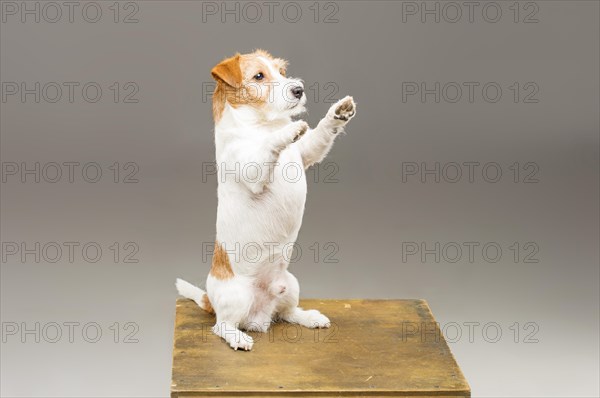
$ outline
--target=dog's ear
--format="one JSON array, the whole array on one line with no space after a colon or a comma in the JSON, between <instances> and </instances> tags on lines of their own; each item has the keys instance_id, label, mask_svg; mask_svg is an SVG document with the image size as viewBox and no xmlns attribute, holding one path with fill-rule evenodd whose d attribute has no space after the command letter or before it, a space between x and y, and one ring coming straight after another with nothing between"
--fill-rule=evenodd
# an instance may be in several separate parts
<instances>
[{"instance_id":1,"label":"dog's ear","mask_svg":"<svg viewBox=\"0 0 600 398\"><path fill-rule=\"evenodd\" d=\"M235 87L242 83L242 76L240 64L240 54L236 54L235 56L224 60L213 68L211 72L212 76L217 82L221 81L230 86Z\"/></svg>"}]
</instances>

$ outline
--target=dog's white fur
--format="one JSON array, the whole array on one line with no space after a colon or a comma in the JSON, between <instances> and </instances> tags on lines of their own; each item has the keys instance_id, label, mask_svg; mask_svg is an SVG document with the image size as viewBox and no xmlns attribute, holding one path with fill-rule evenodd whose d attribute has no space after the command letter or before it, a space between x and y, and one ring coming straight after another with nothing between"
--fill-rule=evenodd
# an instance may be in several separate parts
<instances>
[{"instance_id":1,"label":"dog's white fur","mask_svg":"<svg viewBox=\"0 0 600 398\"><path fill-rule=\"evenodd\" d=\"M216 315L216 323L212 331L226 340L232 348L250 350L254 344L252 338L241 330L266 332L272 320L282 320L313 328L330 326L330 320L318 311L299 309L299 285L297 279L287 270L292 247L296 239L302 222L307 190L305 169L322 160L330 150L337 135L354 115L355 105L352 97L346 97L334 104L315 129L309 129L305 121L292 121L292 116L305 112L306 94L297 99L290 90L303 86L302 80L285 77L269 53L258 51L240 57L249 57L249 62L238 61L243 79L242 84L270 92L268 100L255 104L233 104L226 100L221 115L216 115L215 134L216 158L219 172L217 224L217 245L221 244L228 255L233 275L227 278L217 277L211 272L206 281L206 292L180 279L175 283L181 296L195 300L204 310L211 305ZM259 71L269 77L263 81L251 80ZM228 84L216 76L218 84Z\"/></svg>"}]
</instances>

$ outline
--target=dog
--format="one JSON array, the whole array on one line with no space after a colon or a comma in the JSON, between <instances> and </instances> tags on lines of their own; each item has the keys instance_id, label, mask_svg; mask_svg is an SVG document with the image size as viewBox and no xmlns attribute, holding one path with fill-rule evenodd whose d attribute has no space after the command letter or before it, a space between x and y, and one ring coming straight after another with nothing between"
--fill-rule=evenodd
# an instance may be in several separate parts
<instances>
[{"instance_id":1,"label":"dog","mask_svg":"<svg viewBox=\"0 0 600 398\"><path fill-rule=\"evenodd\" d=\"M305 112L306 97L302 80L286 76L287 61L272 56L266 51L258 50L247 54L238 54L222 61L212 69L211 74L216 82L212 107L215 125L215 141L218 182L218 202L215 243L210 273L207 278L206 291L178 278L175 285L180 295L195 301L203 310L216 314L216 323L212 329L213 333L221 337L235 350L251 350L254 342L244 331L266 332L273 321L284 321L312 328L328 328L331 321L317 310L305 310L299 307L299 282L288 270L291 252L301 226L307 191L305 171L310 166L322 161L331 149L335 139L355 115L356 105L352 97L348 96L336 102L313 130L305 121L291 119Z\"/></svg>"}]
</instances>

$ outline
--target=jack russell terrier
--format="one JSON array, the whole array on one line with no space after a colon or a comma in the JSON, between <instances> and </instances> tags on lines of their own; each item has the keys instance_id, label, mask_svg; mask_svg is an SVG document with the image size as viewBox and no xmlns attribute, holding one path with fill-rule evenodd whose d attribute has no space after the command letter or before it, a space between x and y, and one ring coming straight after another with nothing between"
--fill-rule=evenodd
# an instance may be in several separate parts
<instances>
[{"instance_id":1,"label":"jack russell terrier","mask_svg":"<svg viewBox=\"0 0 600 398\"><path fill-rule=\"evenodd\" d=\"M213 333L223 338L234 349L252 350L253 339L241 330L266 332L272 321L285 321L311 328L325 328L330 326L330 319L316 310L305 310L299 307L299 282L287 269L293 246L301 226L307 191L305 169L323 160L331 148L336 137L354 115L356 107L352 97L348 96L334 104L314 130L304 121L292 121L292 117L305 111L306 98L302 80L286 76L287 61L273 57L261 49L249 54L239 54L224 60L213 68L211 73L216 82L213 98L213 114L215 122L215 140L218 182L218 202L215 244L211 269L206 281L206 292L178 278L176 284L179 294L194 301L203 309L216 315Z\"/></svg>"}]
</instances>

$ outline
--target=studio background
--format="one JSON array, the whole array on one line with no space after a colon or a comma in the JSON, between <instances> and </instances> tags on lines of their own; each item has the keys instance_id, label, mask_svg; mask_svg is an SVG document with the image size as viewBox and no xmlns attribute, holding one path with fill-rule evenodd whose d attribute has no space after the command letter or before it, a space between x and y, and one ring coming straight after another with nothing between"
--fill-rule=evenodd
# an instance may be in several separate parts
<instances>
[{"instance_id":1,"label":"studio background","mask_svg":"<svg viewBox=\"0 0 600 398\"><path fill-rule=\"evenodd\" d=\"M303 13L296 22L292 8L284 19L284 2L279 2L270 22L265 2L257 2L264 15L254 23L255 13L242 2L160 1L117 2L96 2L103 14L94 24L81 16L86 2L79 2L71 23L66 14L54 23L28 16L23 23L2 0L0 77L3 85L0 119L3 178L1 188L1 313L3 329L0 393L8 397L120 396L161 397L169 395L176 276L203 285L211 263L202 244L214 242L217 180L209 171L214 156L210 69L224 57L261 48L290 61L289 75L304 78L308 96L308 122L314 127L335 99L353 94L359 111L318 172L309 172L308 200L298 243L303 252L290 268L300 281L302 297L341 298L425 298L452 341L450 346L476 396L598 396L599 210L599 3L595 1L551 1L519 2L516 18L513 2L496 1L487 18L498 8L503 12L496 23L482 18L483 1L469 23L466 7L456 23L453 10L421 20L420 7L434 8L437 2L415 2L417 14L403 1L295 2ZM97 343L80 329L88 323L98 324L103 335ZM410 94L409 89L433 89L439 81L439 103L433 94ZM221 21L221 6L241 10ZM66 162L80 162L70 183ZM66 321L80 324L70 342ZM55 343L49 342L56 334L52 323L60 324L63 336ZM39 162L39 183L34 173L21 176L22 168L34 169ZM62 177L52 183L55 173L51 162L61 165ZM435 174L420 175L421 168L439 169L439 183ZM62 98L53 103L55 85L62 87ZM34 89L40 83L38 94L21 94L21 88ZM85 181L94 177L99 165L103 176L95 183ZM468 162L479 162L470 181ZM74 242L73 261L69 261L67 242ZM75 82L72 101L68 97L68 82ZM101 98L92 103L96 86L102 89ZM62 247L62 256L54 263L56 245ZM456 85L462 88L462 97L454 102ZM462 177L455 177L456 164L461 165ZM435 254L422 254L422 243ZM468 245L474 245L473 259L469 259ZM463 254L454 262L456 245ZM478 324L469 338L469 324ZM84 95L82 87L95 82Z\"/></svg>"}]
</instances>

